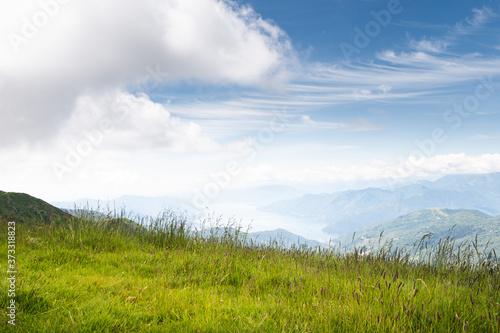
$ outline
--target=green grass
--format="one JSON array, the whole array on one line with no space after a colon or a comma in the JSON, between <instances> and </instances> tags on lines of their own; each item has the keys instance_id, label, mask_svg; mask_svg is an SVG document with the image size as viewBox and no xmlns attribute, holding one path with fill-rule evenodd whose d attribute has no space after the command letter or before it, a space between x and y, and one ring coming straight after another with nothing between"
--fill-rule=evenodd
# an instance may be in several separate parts
<instances>
[{"instance_id":1,"label":"green grass","mask_svg":"<svg viewBox=\"0 0 500 333\"><path fill-rule=\"evenodd\" d=\"M0 217L7 219L12 219L18 221L32 221L34 220L47 222L54 218L59 219L64 219L69 217L69 214L39 199L23 193L6 192L0 191Z\"/></svg>"},{"instance_id":2,"label":"green grass","mask_svg":"<svg viewBox=\"0 0 500 333\"><path fill-rule=\"evenodd\" d=\"M256 247L248 246L240 229L227 229L225 233L190 233L185 220L172 214L166 214L154 220L152 228L134 228L115 219L98 222L89 215L63 222L40 223L18 223L16 228L17 264L18 272L16 300L18 306L16 328L6 323L7 279L1 281L0 301L2 320L1 331L36 332L467 332L500 332L500 275L497 258L475 251L474 247L462 247L460 255L450 250L450 240L440 243L441 248L434 252L394 251L388 246L375 253L364 254L360 249L344 254L335 249L321 250L302 248L283 249L275 244ZM0 223L0 269L7 272L7 220Z\"/></svg>"}]
</instances>

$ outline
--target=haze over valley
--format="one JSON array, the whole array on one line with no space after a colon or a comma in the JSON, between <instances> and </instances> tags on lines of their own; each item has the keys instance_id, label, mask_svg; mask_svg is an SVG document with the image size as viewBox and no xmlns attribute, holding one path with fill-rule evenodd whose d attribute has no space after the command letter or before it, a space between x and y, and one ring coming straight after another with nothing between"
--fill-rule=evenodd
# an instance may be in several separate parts
<instances>
[{"instance_id":1,"label":"haze over valley","mask_svg":"<svg viewBox=\"0 0 500 333\"><path fill-rule=\"evenodd\" d=\"M421 180L414 183L382 188L369 188L311 195L305 191L285 186L264 186L243 190L230 190L221 194L217 201L204 207L197 206L185 198L175 197L159 197L123 196L112 200L81 199L74 202L51 202L54 206L65 209L81 208L108 211L126 212L129 216L155 216L169 210L185 215L195 226L199 226L204 219L215 216L223 224L236 221L243 229L255 234L274 231L280 229L291 233L286 239L317 241L326 246L332 241L347 240L354 232L358 233L373 226L379 225L378 232L384 231L386 236L397 237L398 223L389 221L427 209L475 211L493 217L500 214L500 173L446 176L435 181ZM469 237L478 234L482 240L486 236L495 238L493 244L497 244L497 239L500 235L498 230L485 231L479 218L475 229L472 217L467 227ZM443 230L448 230L454 226L454 217L438 223L432 215L427 222L424 217L421 222L434 223L436 230L430 229L423 233L431 232L444 236ZM413 233L409 233L416 239L424 234ZM410 236L400 236L408 240Z\"/></svg>"}]
</instances>

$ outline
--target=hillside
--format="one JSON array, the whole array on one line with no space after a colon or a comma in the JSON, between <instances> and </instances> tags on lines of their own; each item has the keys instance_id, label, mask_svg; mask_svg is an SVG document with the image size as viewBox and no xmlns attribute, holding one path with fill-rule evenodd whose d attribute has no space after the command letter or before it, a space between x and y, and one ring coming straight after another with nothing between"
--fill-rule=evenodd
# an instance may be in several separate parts
<instances>
[{"instance_id":1,"label":"hillside","mask_svg":"<svg viewBox=\"0 0 500 333\"><path fill-rule=\"evenodd\" d=\"M67 223L50 223L30 224L25 228L16 228L16 269L19 273L15 299L16 309L16 332L272 332L495 332L499 330L500 275L497 261L484 258L477 264L466 262L448 251L432 257L427 262L409 264L406 256L392 256L388 254L339 253L332 249L284 249L273 245L248 247L237 236L205 237L189 234L182 221L169 217L157 221L155 229L136 233L122 224L104 224L81 218L70 219ZM0 291L0 314L5 318L9 302L7 278L2 280ZM0 237L7 239L7 221L0 221ZM7 242L1 242L0 253L7 253ZM7 271L7 259L0 262L0 270ZM4 319L0 331L8 331Z\"/></svg>"},{"instance_id":2,"label":"hillside","mask_svg":"<svg viewBox=\"0 0 500 333\"><path fill-rule=\"evenodd\" d=\"M54 219L65 219L70 216L65 212L53 206L42 200L23 193L4 192L0 191L0 217L4 219L11 219L17 222L31 221L34 220L48 221Z\"/></svg>"},{"instance_id":3,"label":"hillside","mask_svg":"<svg viewBox=\"0 0 500 333\"><path fill-rule=\"evenodd\" d=\"M299 237L283 230L250 234L248 238L257 240L252 247L229 219L227 227L193 233L184 217L173 214L164 214L148 222L151 228L144 228L125 218L81 210L64 223L40 219L44 212L52 217L58 210L42 201L23 194L2 193L2 202L12 209L8 213L18 221L32 216L32 222L15 230L15 267L22 282L16 285L16 332L120 332L124 331L147 332L376 332L458 331L489 332L499 328L500 272L497 258L484 256L473 262L463 259L477 254L471 249L465 249L458 257L450 246L441 252L435 247L426 261L409 264L406 253L388 253L374 251L370 253L340 252L338 248L323 248L291 247L285 242ZM445 237L445 227L453 222L459 237L466 237L477 231L495 237L499 232L499 219L476 211L455 211L443 209L428 209L402 217L387 226L405 237L432 230ZM9 282L5 278L0 289L0 315L5 316L11 298L7 292ZM7 238L7 220L0 219L0 237ZM0 252L7 253L7 241L0 244ZM7 271L7 260L0 262L0 270ZM374 236L378 230L368 231L366 238ZM218 225L219 220L209 221L205 225Z\"/></svg>"},{"instance_id":4,"label":"hillside","mask_svg":"<svg viewBox=\"0 0 500 333\"><path fill-rule=\"evenodd\" d=\"M277 202L260 208L261 210L287 215L291 215L329 224L324 230L332 234L344 234L351 233L364 226L380 223L422 209L436 207L445 207L449 209L466 209L477 210L492 215L500 214L500 173L485 175L449 176L434 182L425 182L421 184L413 184L394 189L385 189L371 188L360 190L345 191L331 194L307 195L297 198Z\"/></svg>"},{"instance_id":5,"label":"hillside","mask_svg":"<svg viewBox=\"0 0 500 333\"><path fill-rule=\"evenodd\" d=\"M412 246L415 242L419 242L424 235L428 234L432 234L431 238L425 241L431 245L436 245L438 241L444 239L448 236L453 237L457 245L465 241L471 242L476 240L476 234L479 248L484 248L489 240L490 242L488 248L495 249L500 254L500 218L491 216L481 212L472 210L455 210L436 208L430 208L417 211L377 225L365 227L357 231L353 240L352 235L347 235L339 239L335 240L336 243L340 242L349 248L365 246L369 248L377 248L379 237L383 231L383 240L393 240L393 247Z\"/></svg>"}]
</instances>

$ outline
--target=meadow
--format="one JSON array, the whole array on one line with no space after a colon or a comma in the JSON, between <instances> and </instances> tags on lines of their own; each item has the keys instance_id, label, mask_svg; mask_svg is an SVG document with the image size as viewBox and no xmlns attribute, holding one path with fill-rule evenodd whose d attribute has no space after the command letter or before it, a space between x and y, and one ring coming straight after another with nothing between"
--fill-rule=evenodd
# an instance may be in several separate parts
<instances>
[{"instance_id":1,"label":"meadow","mask_svg":"<svg viewBox=\"0 0 500 333\"><path fill-rule=\"evenodd\" d=\"M500 273L496 253L483 251L471 243L456 244L451 238L442 239L437 245L430 247L425 237L411 247L395 249L387 242L376 253L360 248L345 252L340 245L330 248L284 247L277 239L265 245L251 245L245 237L245 232L232 220L221 226L221 220L216 218L207 222L208 229L193 231L182 216L167 212L157 217L140 221L140 227L124 218L86 214L66 220L53 219L49 222L31 221L16 224L17 310L15 327L7 323L8 281L2 278L0 296L2 322L1 331L32 332L500 332ZM7 219L0 222L0 270L7 272Z\"/></svg>"}]
</instances>

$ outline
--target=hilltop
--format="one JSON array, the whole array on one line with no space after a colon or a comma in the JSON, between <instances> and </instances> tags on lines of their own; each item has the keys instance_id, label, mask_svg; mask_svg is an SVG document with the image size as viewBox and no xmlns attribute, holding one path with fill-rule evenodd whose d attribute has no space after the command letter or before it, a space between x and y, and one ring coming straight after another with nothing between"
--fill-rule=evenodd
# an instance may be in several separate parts
<instances>
[{"instance_id":1,"label":"hilltop","mask_svg":"<svg viewBox=\"0 0 500 333\"><path fill-rule=\"evenodd\" d=\"M144 228L128 218L120 216L113 216L109 214L100 213L95 211L62 209L56 207L40 199L24 193L18 193L4 192L0 191L0 219L7 220L11 220L17 222L40 222L49 223L53 221L67 221L72 218L76 217L86 219L92 219L102 227L113 228L119 225L134 230L143 230Z\"/></svg>"},{"instance_id":2,"label":"hilltop","mask_svg":"<svg viewBox=\"0 0 500 333\"><path fill-rule=\"evenodd\" d=\"M33 221L33 220L40 221L47 221L55 219L59 219L63 220L71 216L62 210L53 206L42 200L34 197L27 194L21 193L6 192L0 191L0 217L4 219L11 219L18 222Z\"/></svg>"}]
</instances>

